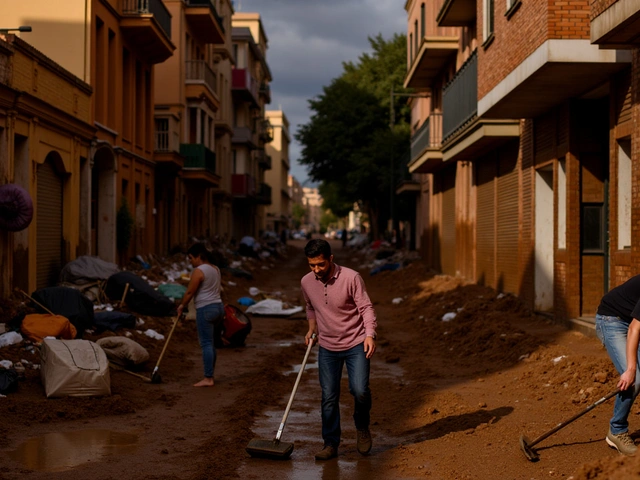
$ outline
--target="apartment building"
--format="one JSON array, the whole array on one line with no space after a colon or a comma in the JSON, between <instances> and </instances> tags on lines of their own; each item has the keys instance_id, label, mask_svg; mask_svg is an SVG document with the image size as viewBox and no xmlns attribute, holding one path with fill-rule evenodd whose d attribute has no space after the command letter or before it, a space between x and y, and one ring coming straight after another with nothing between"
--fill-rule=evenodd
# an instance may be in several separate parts
<instances>
[{"instance_id":1,"label":"apartment building","mask_svg":"<svg viewBox=\"0 0 640 480\"><path fill-rule=\"evenodd\" d=\"M89 252L87 203L81 200L88 197L88 181L91 175L90 158L95 128L91 123L91 102L92 88L85 82L47 57L24 40L13 35L6 35L0 42L0 188L21 187L27 196L12 200L33 204L33 215L29 223L15 225L15 229L0 228L0 295L8 296L16 287L29 291L55 284L61 267L69 260Z\"/></svg>"},{"instance_id":2,"label":"apartment building","mask_svg":"<svg viewBox=\"0 0 640 480\"><path fill-rule=\"evenodd\" d=\"M603 293L629 275L631 235L630 183L621 194L610 180L616 178L618 157L623 158L622 178L630 178L631 155L625 139L629 134L629 95L631 52L619 49L600 49L590 39L589 3L585 1L568 4L509 0L505 2L450 0L429 2L407 1L410 37L408 71L405 85L428 92L430 98L414 101L411 172L423 173L419 216L428 208L429 216L422 224L423 249L433 265L446 273L459 274L502 291L518 294L534 310L552 312L558 319L589 323ZM620 240L615 236L613 212L619 217L617 196L626 207Z\"/></svg>"},{"instance_id":3,"label":"apartment building","mask_svg":"<svg viewBox=\"0 0 640 480\"><path fill-rule=\"evenodd\" d=\"M156 251L164 252L189 238L213 237L228 238L230 232L231 216L229 175L231 152L230 148L231 100L231 66L233 62L231 43L231 19L233 8L229 0L165 0L166 7L171 15L172 39L176 47L175 54L156 67L154 113L155 117L156 205L156 218L157 224Z\"/></svg>"},{"instance_id":4,"label":"apartment building","mask_svg":"<svg viewBox=\"0 0 640 480\"><path fill-rule=\"evenodd\" d=\"M290 229L291 199L288 183L290 166L289 153L289 147L291 140L289 129L289 122L283 110L265 111L265 115L273 130L273 140L266 147L266 154L271 157L272 168L265 172L265 183L271 187L272 201L266 208L266 229L279 233L284 229Z\"/></svg>"},{"instance_id":5,"label":"apartment building","mask_svg":"<svg viewBox=\"0 0 640 480\"><path fill-rule=\"evenodd\" d=\"M273 140L273 130L265 116L265 105L271 103L269 82L273 79L266 60L268 42L259 13L235 13L232 18L232 27L233 55L235 62L232 74L233 120L231 190L233 201L233 237L239 239L246 235L259 236L266 223L265 206L272 203L272 189L265 181L265 171L271 169L271 157L265 152L265 145Z\"/></svg>"},{"instance_id":6,"label":"apartment building","mask_svg":"<svg viewBox=\"0 0 640 480\"><path fill-rule=\"evenodd\" d=\"M317 233L320 231L320 222L323 212L322 208L323 200L318 188L314 187L302 187L303 196L302 201L306 211L305 220L304 218L303 226L308 232Z\"/></svg>"}]
</instances>

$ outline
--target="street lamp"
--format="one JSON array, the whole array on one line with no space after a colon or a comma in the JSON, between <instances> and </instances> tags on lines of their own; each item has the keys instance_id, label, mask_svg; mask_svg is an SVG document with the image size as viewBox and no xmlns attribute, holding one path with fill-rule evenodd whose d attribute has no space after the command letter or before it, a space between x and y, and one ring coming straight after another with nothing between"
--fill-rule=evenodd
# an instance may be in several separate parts
<instances>
[{"instance_id":1,"label":"street lamp","mask_svg":"<svg viewBox=\"0 0 640 480\"><path fill-rule=\"evenodd\" d=\"M392 132L395 124L395 119L394 98L397 97L422 98L427 98L432 95L429 93L412 93L394 92L394 89L392 85L390 92L390 120L389 127ZM390 150L390 206L391 234L395 226L394 210L394 158L393 141L391 141ZM398 231L395 235L399 235Z\"/></svg>"},{"instance_id":2,"label":"street lamp","mask_svg":"<svg viewBox=\"0 0 640 480\"><path fill-rule=\"evenodd\" d=\"M13 32L18 32L23 33L32 32L32 27L30 26L18 26L20 27L12 28L0 28L0 34L7 34Z\"/></svg>"}]
</instances>

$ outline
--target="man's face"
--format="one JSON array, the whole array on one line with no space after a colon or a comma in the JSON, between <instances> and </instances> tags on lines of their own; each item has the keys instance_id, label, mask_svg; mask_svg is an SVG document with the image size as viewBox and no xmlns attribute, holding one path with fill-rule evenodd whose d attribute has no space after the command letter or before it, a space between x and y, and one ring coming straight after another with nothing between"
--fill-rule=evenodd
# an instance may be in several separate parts
<instances>
[{"instance_id":1,"label":"man's face","mask_svg":"<svg viewBox=\"0 0 640 480\"><path fill-rule=\"evenodd\" d=\"M313 272L317 279L322 281L326 283L328 281L331 274L333 258L334 258L332 254L329 259L325 259L323 254L317 257L308 257L308 263L311 270Z\"/></svg>"}]
</instances>

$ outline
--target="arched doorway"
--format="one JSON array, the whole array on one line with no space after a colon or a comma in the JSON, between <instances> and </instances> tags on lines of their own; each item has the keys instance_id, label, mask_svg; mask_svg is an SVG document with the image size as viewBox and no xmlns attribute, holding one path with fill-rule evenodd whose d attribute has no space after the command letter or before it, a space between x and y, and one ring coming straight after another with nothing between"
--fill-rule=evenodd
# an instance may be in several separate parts
<instances>
[{"instance_id":1,"label":"arched doorway","mask_svg":"<svg viewBox=\"0 0 640 480\"><path fill-rule=\"evenodd\" d=\"M115 157L111 148L105 146L97 149L93 159L93 167L91 173L91 252L106 261L116 262L116 228L115 224L116 214L116 186Z\"/></svg>"},{"instance_id":2,"label":"arched doorway","mask_svg":"<svg viewBox=\"0 0 640 480\"><path fill-rule=\"evenodd\" d=\"M36 204L37 234L37 241L36 246L37 252L36 285L37 289L53 286L57 284L59 274L63 265L63 190L62 161L60 155L52 150L47 156L44 163L37 166L37 200Z\"/></svg>"}]
</instances>

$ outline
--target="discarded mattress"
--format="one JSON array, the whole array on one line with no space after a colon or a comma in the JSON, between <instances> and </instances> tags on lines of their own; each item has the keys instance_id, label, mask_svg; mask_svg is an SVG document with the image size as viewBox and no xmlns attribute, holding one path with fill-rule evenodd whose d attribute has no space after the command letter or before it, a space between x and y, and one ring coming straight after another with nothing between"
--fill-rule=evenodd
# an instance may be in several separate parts
<instances>
[{"instance_id":1,"label":"discarded mattress","mask_svg":"<svg viewBox=\"0 0 640 480\"><path fill-rule=\"evenodd\" d=\"M176 312L176 305L167 297L154 289L145 280L133 273L128 271L123 271L110 276L105 287L105 292L111 301L120 301L124 292L126 284L129 283L129 288L125 300L127 307L134 311L144 315L155 316L173 316Z\"/></svg>"},{"instance_id":2,"label":"discarded mattress","mask_svg":"<svg viewBox=\"0 0 640 480\"><path fill-rule=\"evenodd\" d=\"M109 361L121 366L138 365L146 362L149 358L149 354L147 350L138 343L131 339L121 336L113 336L111 337L105 337L97 340L97 343L105 352Z\"/></svg>"},{"instance_id":3,"label":"discarded mattress","mask_svg":"<svg viewBox=\"0 0 640 480\"><path fill-rule=\"evenodd\" d=\"M81 337L85 329L91 328L94 324L94 314L93 303L78 290L68 287L59 286L44 288L36 291L32 294L32 298L56 315L61 315L67 318L75 327L77 331L77 336ZM43 310L36 304L36 308Z\"/></svg>"},{"instance_id":4,"label":"discarded mattress","mask_svg":"<svg viewBox=\"0 0 640 480\"><path fill-rule=\"evenodd\" d=\"M113 263L107 262L98 257L85 255L77 258L64 266L60 274L59 281L62 283L70 283L80 285L93 282L99 280L105 280L119 271L118 266Z\"/></svg>"},{"instance_id":5,"label":"discarded mattress","mask_svg":"<svg viewBox=\"0 0 640 480\"><path fill-rule=\"evenodd\" d=\"M5 184L0 187L0 229L15 232L23 230L28 227L32 220L33 216L33 202L28 192L22 187L16 184Z\"/></svg>"},{"instance_id":6,"label":"discarded mattress","mask_svg":"<svg viewBox=\"0 0 640 480\"><path fill-rule=\"evenodd\" d=\"M32 341L37 342L42 342L45 337L58 337L70 340L76 338L77 330L69 320L65 317L60 315L42 314L29 314L24 317L20 328L21 333Z\"/></svg>"},{"instance_id":7,"label":"discarded mattress","mask_svg":"<svg viewBox=\"0 0 640 480\"><path fill-rule=\"evenodd\" d=\"M86 340L70 340L44 339L40 350L41 360L41 377L47 398L71 396L98 396L111 394L108 359L103 349L96 343Z\"/></svg>"},{"instance_id":8,"label":"discarded mattress","mask_svg":"<svg viewBox=\"0 0 640 480\"><path fill-rule=\"evenodd\" d=\"M288 316L302 311L304 307L296 307L285 309L283 307L283 303L281 300L271 299L265 299L247 308L246 312L257 315L278 316Z\"/></svg>"},{"instance_id":9,"label":"discarded mattress","mask_svg":"<svg viewBox=\"0 0 640 480\"><path fill-rule=\"evenodd\" d=\"M103 312L97 312L94 314L95 318L94 322L97 329L100 332L107 330L115 331L121 328L126 328L133 329L136 325L136 317L129 313L114 311L107 311Z\"/></svg>"}]
</instances>

